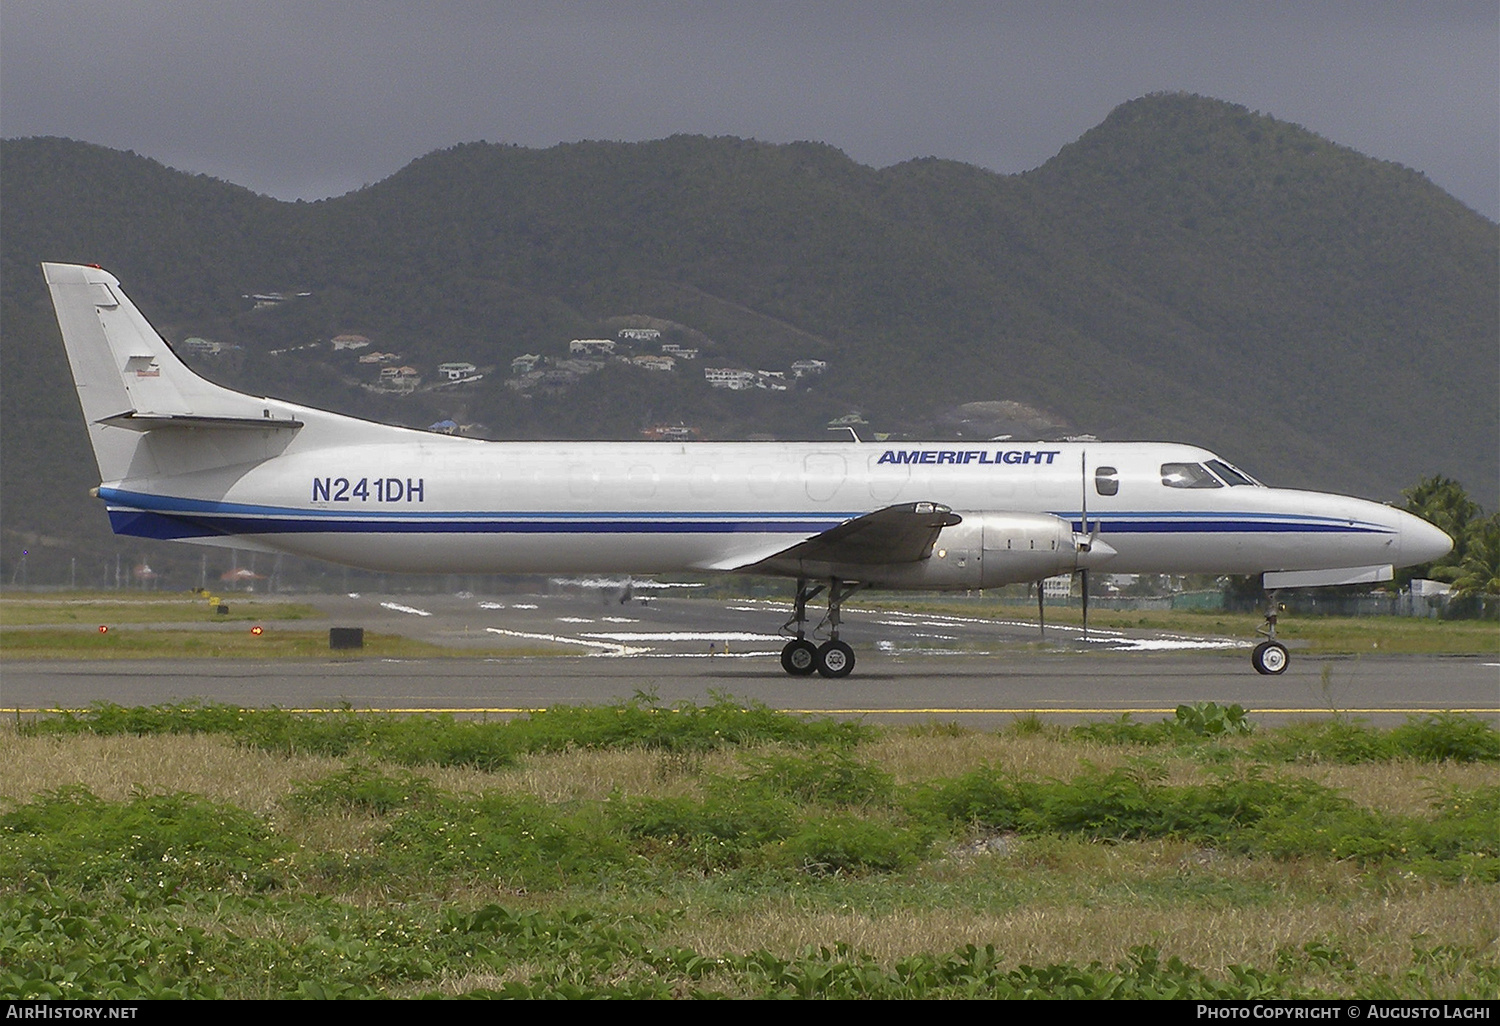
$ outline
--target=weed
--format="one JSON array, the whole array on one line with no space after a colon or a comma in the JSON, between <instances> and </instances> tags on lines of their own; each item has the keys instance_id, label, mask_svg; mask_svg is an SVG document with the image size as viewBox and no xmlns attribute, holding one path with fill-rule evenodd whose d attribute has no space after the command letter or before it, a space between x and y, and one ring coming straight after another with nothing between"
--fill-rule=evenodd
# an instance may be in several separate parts
<instances>
[{"instance_id":1,"label":"weed","mask_svg":"<svg viewBox=\"0 0 1500 1026\"><path fill-rule=\"evenodd\" d=\"M1404 759L1422 762L1500 762L1500 733L1479 718L1437 713L1422 717L1409 717L1406 724L1383 733L1361 723L1340 719L1291 725L1254 744L1249 751L1256 758L1287 762L1326 762L1344 764Z\"/></svg>"},{"instance_id":2,"label":"weed","mask_svg":"<svg viewBox=\"0 0 1500 1026\"><path fill-rule=\"evenodd\" d=\"M908 727L905 732L909 737L931 737L938 738L961 737L973 732L971 729L955 721L944 721L930 720L923 723L915 724Z\"/></svg>"},{"instance_id":3,"label":"weed","mask_svg":"<svg viewBox=\"0 0 1500 1026\"><path fill-rule=\"evenodd\" d=\"M842 751L826 751L805 755L780 755L742 758L752 772L745 780L732 783L720 780L715 789L722 792L727 788L741 794L792 798L802 802L831 806L883 804L891 798L894 788L892 776L885 771L857 760Z\"/></svg>"},{"instance_id":4,"label":"weed","mask_svg":"<svg viewBox=\"0 0 1500 1026\"><path fill-rule=\"evenodd\" d=\"M1151 746L1177 743L1194 737L1184 726L1176 721L1163 720L1152 724L1137 723L1129 714L1122 714L1117 720L1075 725L1067 731L1067 736L1074 739L1092 741L1105 744Z\"/></svg>"},{"instance_id":5,"label":"weed","mask_svg":"<svg viewBox=\"0 0 1500 1026\"><path fill-rule=\"evenodd\" d=\"M931 833L922 830L894 825L876 818L850 815L833 815L810 820L779 843L776 862L816 874L871 871L888 872L913 866L924 857L931 843Z\"/></svg>"},{"instance_id":6,"label":"weed","mask_svg":"<svg viewBox=\"0 0 1500 1026\"><path fill-rule=\"evenodd\" d=\"M1407 723L1390 731L1389 742L1393 756L1410 758L1423 762L1489 762L1500 761L1500 733L1479 719L1451 714L1439 714L1420 717L1409 717Z\"/></svg>"},{"instance_id":7,"label":"weed","mask_svg":"<svg viewBox=\"0 0 1500 1026\"><path fill-rule=\"evenodd\" d=\"M385 815L400 809L428 803L434 799L434 790L428 779L409 773L396 777L389 776L362 762L356 762L344 770L312 782L299 782L286 801L289 806L303 812L328 811L356 811Z\"/></svg>"},{"instance_id":8,"label":"weed","mask_svg":"<svg viewBox=\"0 0 1500 1026\"><path fill-rule=\"evenodd\" d=\"M1338 718L1329 720L1292 724L1279 729L1269 736L1256 741L1249 750L1253 757L1275 762L1291 762L1353 764L1387 759L1388 746L1381 734L1363 723Z\"/></svg>"},{"instance_id":9,"label":"weed","mask_svg":"<svg viewBox=\"0 0 1500 1026\"><path fill-rule=\"evenodd\" d=\"M139 795L124 803L104 802L82 787L64 787L0 816L0 878L38 877L54 883L87 888L112 885L146 896L172 894L184 887L214 887L262 890L286 884L289 847L249 812L187 794Z\"/></svg>"},{"instance_id":10,"label":"weed","mask_svg":"<svg viewBox=\"0 0 1500 1026\"><path fill-rule=\"evenodd\" d=\"M435 877L450 876L493 880L509 887L554 888L573 880L592 879L631 858L623 840L609 829L601 816L550 806L529 797L501 795L482 796L442 797L428 806L413 808L396 818L377 840L383 857L399 872Z\"/></svg>"},{"instance_id":11,"label":"weed","mask_svg":"<svg viewBox=\"0 0 1500 1026\"><path fill-rule=\"evenodd\" d=\"M1175 712L1177 725L1199 737L1214 737L1225 734L1246 735L1252 732L1253 726L1244 709L1238 704L1222 707L1213 702L1197 702L1178 706Z\"/></svg>"},{"instance_id":12,"label":"weed","mask_svg":"<svg viewBox=\"0 0 1500 1026\"><path fill-rule=\"evenodd\" d=\"M213 703L166 704L147 708L126 708L103 702L84 714L60 713L25 726L27 733L59 735L82 732L100 734L219 733L264 750L283 753L300 752L338 757L353 753L410 765L468 766L490 770L512 765L521 753L559 751L577 747L599 748L642 747L671 751L702 752L730 746L769 743L847 748L872 735L870 729L859 724L780 713L756 702L746 706L719 694L708 707L685 703L663 708L649 695L638 695L629 701L603 707L555 706L509 722L458 721L450 717L412 717L358 713L351 709L324 715L297 715L276 708L252 709Z\"/></svg>"},{"instance_id":13,"label":"weed","mask_svg":"<svg viewBox=\"0 0 1500 1026\"><path fill-rule=\"evenodd\" d=\"M1006 735L1020 738L1031 737L1046 737L1057 738L1063 735L1062 729L1043 720L1035 712L1022 716L1015 717L1002 733Z\"/></svg>"}]
</instances>

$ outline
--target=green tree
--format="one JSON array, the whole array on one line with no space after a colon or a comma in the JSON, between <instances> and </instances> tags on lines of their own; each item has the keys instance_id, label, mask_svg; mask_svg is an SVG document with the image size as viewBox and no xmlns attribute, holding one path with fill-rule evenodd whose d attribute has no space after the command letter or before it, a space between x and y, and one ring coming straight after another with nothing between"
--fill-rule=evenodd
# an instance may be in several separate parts
<instances>
[{"instance_id":1,"label":"green tree","mask_svg":"<svg viewBox=\"0 0 1500 1026\"><path fill-rule=\"evenodd\" d=\"M1472 526L1483 514L1481 506L1472 500L1459 482L1440 475L1435 475L1402 492L1407 499L1405 510L1439 527L1454 540L1454 548L1450 553L1431 564L1408 568L1402 574L1402 582L1420 577L1451 582L1459 576Z\"/></svg>"},{"instance_id":2,"label":"green tree","mask_svg":"<svg viewBox=\"0 0 1500 1026\"><path fill-rule=\"evenodd\" d=\"M1465 553L1453 582L1456 592L1461 596L1500 595L1500 512L1483 519L1476 519L1467 526L1465 542Z\"/></svg>"}]
</instances>

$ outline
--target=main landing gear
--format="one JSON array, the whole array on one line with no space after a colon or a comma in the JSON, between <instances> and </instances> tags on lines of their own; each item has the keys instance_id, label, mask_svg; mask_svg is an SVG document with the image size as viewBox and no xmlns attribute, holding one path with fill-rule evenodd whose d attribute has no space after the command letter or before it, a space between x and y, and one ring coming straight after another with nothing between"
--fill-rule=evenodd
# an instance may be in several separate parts
<instances>
[{"instance_id":1,"label":"main landing gear","mask_svg":"<svg viewBox=\"0 0 1500 1026\"><path fill-rule=\"evenodd\" d=\"M1267 640L1260 643L1252 650L1251 659L1252 665L1257 672L1263 675L1278 675L1285 672L1289 664L1289 656L1286 647L1276 640L1277 607L1273 593L1264 625L1256 629L1258 633L1265 636Z\"/></svg>"},{"instance_id":2,"label":"main landing gear","mask_svg":"<svg viewBox=\"0 0 1500 1026\"><path fill-rule=\"evenodd\" d=\"M787 673L796 676L806 676L816 672L826 678L841 678L849 675L854 668L855 658L852 648L838 639L841 602L861 586L832 578L828 581L828 613L823 622L829 625L829 639L818 646L805 638L806 604L823 591L824 584L810 585L806 579L798 579L792 617L783 625L782 630L795 629L795 638L786 644L781 655L782 666Z\"/></svg>"}]
</instances>

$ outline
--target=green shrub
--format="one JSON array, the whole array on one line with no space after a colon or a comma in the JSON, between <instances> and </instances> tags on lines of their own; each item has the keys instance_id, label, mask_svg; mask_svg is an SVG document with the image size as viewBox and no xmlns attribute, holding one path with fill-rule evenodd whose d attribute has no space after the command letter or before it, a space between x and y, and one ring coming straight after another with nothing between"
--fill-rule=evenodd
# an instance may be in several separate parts
<instances>
[{"instance_id":1,"label":"green shrub","mask_svg":"<svg viewBox=\"0 0 1500 1026\"><path fill-rule=\"evenodd\" d=\"M847 748L871 736L871 729L860 724L781 713L755 702L746 706L722 694L706 707L687 702L664 708L650 695L638 695L628 701L606 706L554 706L511 721L479 722L444 716L425 717L357 712L348 708L329 714L293 714L277 708L251 709L212 703L184 703L131 709L103 702L84 714L63 713L26 726L31 734L118 734L205 733L225 736L262 750L284 754L303 753L339 757L353 755L411 765L467 766L489 771L514 765L520 754L583 748L643 747L680 752L708 751L736 745L778 744Z\"/></svg>"},{"instance_id":2,"label":"green shrub","mask_svg":"<svg viewBox=\"0 0 1500 1026\"><path fill-rule=\"evenodd\" d=\"M1254 775L1199 785L1168 786L1155 783L1147 770L1089 771L1069 781L1029 781L986 767L951 780L939 782L911 791L906 807L921 820L943 819L956 824L972 824L991 829L1041 833L1077 834L1100 839L1175 837L1224 841L1263 819L1280 819L1299 809L1318 814L1345 808L1349 803L1327 788L1306 780L1271 780Z\"/></svg>"},{"instance_id":3,"label":"green shrub","mask_svg":"<svg viewBox=\"0 0 1500 1026\"><path fill-rule=\"evenodd\" d=\"M1194 735L1175 720L1164 720L1149 724L1135 722L1130 714L1122 714L1118 719L1111 721L1093 722L1075 725L1067 730L1067 737L1113 745L1153 746L1177 743L1194 739Z\"/></svg>"},{"instance_id":4,"label":"green shrub","mask_svg":"<svg viewBox=\"0 0 1500 1026\"><path fill-rule=\"evenodd\" d=\"M521 751L559 751L574 747L597 748L641 747L674 751L709 751L731 746L779 743L800 746L848 747L871 736L871 729L857 723L799 716L776 711L756 701L745 705L725 695L715 695L712 703L703 707L687 701L662 707L653 694L638 694L629 701L607 706L554 706L510 723Z\"/></svg>"},{"instance_id":5,"label":"green shrub","mask_svg":"<svg viewBox=\"0 0 1500 1026\"><path fill-rule=\"evenodd\" d=\"M610 830L602 815L550 806L532 797L499 795L444 797L399 815L378 839L382 855L395 869L424 875L480 877L529 888L556 887L581 879L590 879L629 860L630 855L622 839Z\"/></svg>"},{"instance_id":6,"label":"green shrub","mask_svg":"<svg viewBox=\"0 0 1500 1026\"><path fill-rule=\"evenodd\" d=\"M775 862L816 874L872 871L895 871L913 866L924 857L930 845L930 836L917 829L897 826L873 817L848 815L834 815L809 820L779 843L776 850Z\"/></svg>"},{"instance_id":7,"label":"green shrub","mask_svg":"<svg viewBox=\"0 0 1500 1026\"><path fill-rule=\"evenodd\" d=\"M1388 759L1388 744L1381 734L1363 723L1336 718L1285 726L1258 740L1251 746L1250 753L1255 758L1278 762L1299 763L1329 763L1349 765Z\"/></svg>"},{"instance_id":8,"label":"green shrub","mask_svg":"<svg viewBox=\"0 0 1500 1026\"><path fill-rule=\"evenodd\" d=\"M1383 732L1362 723L1338 719L1289 725L1256 742L1249 751L1253 757L1272 761L1353 764L1402 758L1425 762L1467 762L1500 760L1500 733L1479 718L1447 714L1435 714L1422 717L1409 717L1405 725Z\"/></svg>"},{"instance_id":9,"label":"green shrub","mask_svg":"<svg viewBox=\"0 0 1500 1026\"><path fill-rule=\"evenodd\" d=\"M1044 721L1040 716L1034 713L1017 716L1001 731L1002 735L1017 737L1044 737L1061 738L1065 733L1062 728Z\"/></svg>"},{"instance_id":10,"label":"green shrub","mask_svg":"<svg viewBox=\"0 0 1500 1026\"><path fill-rule=\"evenodd\" d=\"M1212 701L1178 705L1175 712L1176 724L1198 737L1212 737L1226 734L1246 735L1252 732L1254 725L1248 718L1245 710L1238 704L1222 707Z\"/></svg>"},{"instance_id":11,"label":"green shrub","mask_svg":"<svg viewBox=\"0 0 1500 1026\"><path fill-rule=\"evenodd\" d=\"M200 928L153 924L138 915L100 906L97 902L44 890L0 896L0 998L8 1000L112 1000L222 998L225 992L218 982L202 973L200 952L208 939Z\"/></svg>"},{"instance_id":12,"label":"green shrub","mask_svg":"<svg viewBox=\"0 0 1500 1026\"><path fill-rule=\"evenodd\" d=\"M616 827L628 839L634 851L656 863L674 868L708 872L736 869L759 861L761 848L786 836L797 827L799 809L785 798L747 797L701 800L685 797L659 798L643 797L616 804L613 814Z\"/></svg>"},{"instance_id":13,"label":"green shrub","mask_svg":"<svg viewBox=\"0 0 1500 1026\"><path fill-rule=\"evenodd\" d=\"M139 795L124 803L105 802L80 786L61 788L0 816L0 878L39 876L55 883L86 887L114 885L139 893L169 895L184 887L266 890L286 882L291 846L274 836L258 818L239 808L187 794Z\"/></svg>"},{"instance_id":14,"label":"green shrub","mask_svg":"<svg viewBox=\"0 0 1500 1026\"><path fill-rule=\"evenodd\" d=\"M389 776L362 762L356 762L343 770L312 782L298 782L286 800L287 806L304 812L327 811L356 811L385 815L397 810L427 803L433 800L436 792L429 780L408 772L398 777Z\"/></svg>"},{"instance_id":15,"label":"green shrub","mask_svg":"<svg viewBox=\"0 0 1500 1026\"><path fill-rule=\"evenodd\" d=\"M712 785L717 794L731 793L793 798L801 802L829 806L844 806L878 804L889 801L894 791L894 782L890 773L853 758L843 751L821 751L808 755L783 755L743 758L742 762L751 769L750 775L742 781L717 781Z\"/></svg>"},{"instance_id":16,"label":"green shrub","mask_svg":"<svg viewBox=\"0 0 1500 1026\"><path fill-rule=\"evenodd\" d=\"M1389 744L1393 756L1410 758L1422 762L1455 762L1500 761L1500 733L1488 724L1476 718L1449 714L1438 714L1409 718L1405 724L1390 731Z\"/></svg>"}]
</instances>

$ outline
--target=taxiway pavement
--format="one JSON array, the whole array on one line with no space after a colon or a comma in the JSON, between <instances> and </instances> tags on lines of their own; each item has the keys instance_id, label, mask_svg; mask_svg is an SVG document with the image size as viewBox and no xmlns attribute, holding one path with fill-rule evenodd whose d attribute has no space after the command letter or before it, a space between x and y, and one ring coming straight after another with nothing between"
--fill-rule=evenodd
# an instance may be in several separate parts
<instances>
[{"instance_id":1,"label":"taxiway pavement","mask_svg":"<svg viewBox=\"0 0 1500 1026\"><path fill-rule=\"evenodd\" d=\"M1034 619L985 617L846 606L843 637L857 649L855 674L840 680L789 677L780 669L778 628L788 615L786 603L635 596L623 604L617 589L601 588L532 596L320 596L310 599L325 618L267 625L267 631L351 626L438 642L456 653L452 658L397 660L334 654L315 660L145 660L8 662L0 671L0 706L13 709L82 708L102 700L130 706L196 700L289 708L364 708L504 714L556 704L595 704L648 693L663 701L709 701L720 694L777 708L901 721L954 720L985 726L1034 712L1058 720L1131 714L1148 719L1188 702L1239 703L1265 722L1342 713L1389 723L1417 713L1457 710L1500 718L1500 668L1494 658L1392 656L1316 657L1294 654L1290 670L1278 677L1259 676L1248 665L1250 639L1093 629L1085 641L1078 628L1050 624L1042 646ZM513 655L518 649L559 655Z\"/></svg>"}]
</instances>

